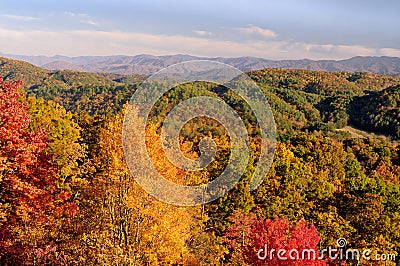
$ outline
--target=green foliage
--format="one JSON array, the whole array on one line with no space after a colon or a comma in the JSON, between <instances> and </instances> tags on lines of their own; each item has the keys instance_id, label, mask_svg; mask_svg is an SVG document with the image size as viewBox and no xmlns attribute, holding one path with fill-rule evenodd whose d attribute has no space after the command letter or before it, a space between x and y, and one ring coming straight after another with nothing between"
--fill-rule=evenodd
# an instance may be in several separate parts
<instances>
[{"instance_id":1,"label":"green foliage","mask_svg":"<svg viewBox=\"0 0 400 266\"><path fill-rule=\"evenodd\" d=\"M301 132L320 131L326 135L337 135L334 129L344 127L350 122L366 130L373 132L379 132L396 137L400 134L397 89L383 90L390 86L397 86L400 82L400 78L368 73L349 73L343 72L333 73L303 70L265 69L249 72L250 77L256 81L265 94L271 106L278 128L279 133L290 134ZM96 74L68 71L60 71L52 72L44 70L24 62L7 59L0 59L0 74L7 79L21 79L28 94L42 97L46 100L51 100L63 106L68 111L112 116L121 110L122 106L128 101L139 84L145 78L140 76L123 76L111 74ZM239 112L254 124L250 110L240 97L228 90L205 83L184 84L180 89L171 91L162 98L153 110L154 117L161 117L180 101L194 96L205 95L214 97L218 96L235 107L241 106Z\"/></svg>"},{"instance_id":2,"label":"green foliage","mask_svg":"<svg viewBox=\"0 0 400 266\"><path fill-rule=\"evenodd\" d=\"M41 69L25 62L2 58L0 58L0 76L3 76L5 80L21 80L28 96L42 97L46 100L51 100L63 106L67 111L76 112L86 111L91 114L114 114L121 110L123 105L127 102L132 95L136 86L143 78L139 76L122 76L110 74L97 74L65 70L52 72Z\"/></svg>"},{"instance_id":3,"label":"green foliage","mask_svg":"<svg viewBox=\"0 0 400 266\"><path fill-rule=\"evenodd\" d=\"M370 131L379 132L392 136L400 140L400 86L395 87L390 87L384 90L377 92L373 92L361 97L355 97L351 103L349 112L351 122L359 127Z\"/></svg>"}]
</instances>

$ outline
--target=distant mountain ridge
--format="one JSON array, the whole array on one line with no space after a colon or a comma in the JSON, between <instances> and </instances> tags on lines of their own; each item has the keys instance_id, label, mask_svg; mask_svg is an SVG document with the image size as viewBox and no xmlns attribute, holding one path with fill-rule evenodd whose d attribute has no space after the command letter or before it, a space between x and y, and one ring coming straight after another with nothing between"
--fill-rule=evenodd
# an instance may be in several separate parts
<instances>
[{"instance_id":1,"label":"distant mountain ridge","mask_svg":"<svg viewBox=\"0 0 400 266\"><path fill-rule=\"evenodd\" d=\"M243 71L257 70L267 68L303 69L319 71L336 72L344 71L347 72L368 72L396 76L400 76L400 58L383 56L382 57L358 56L343 60L311 60L307 59L295 60L274 60L252 57L238 57L234 58L216 57L200 57L180 54L174 55L157 56L144 54L133 56L125 56L121 55L111 56L81 56L77 57L57 56L48 57L46 56L31 56L9 55L0 53L0 56L26 61L40 67L50 70L64 70L66 69L78 71L111 73L118 74L140 74L147 75L152 74L163 68L173 64L190 60L214 60L234 66Z\"/></svg>"}]
</instances>

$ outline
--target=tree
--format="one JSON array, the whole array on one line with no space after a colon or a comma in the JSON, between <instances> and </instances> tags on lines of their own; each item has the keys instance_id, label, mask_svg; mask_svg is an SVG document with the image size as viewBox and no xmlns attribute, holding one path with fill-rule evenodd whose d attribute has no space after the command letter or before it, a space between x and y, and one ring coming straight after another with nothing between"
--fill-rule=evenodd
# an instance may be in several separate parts
<instances>
[{"instance_id":1,"label":"tree","mask_svg":"<svg viewBox=\"0 0 400 266\"><path fill-rule=\"evenodd\" d=\"M34 131L29 131L30 119L27 113L28 106L19 100L22 95L21 82L4 82L0 77L0 182L1 186L0 203L0 261L1 265L31 264L35 263L34 251L42 246L48 245L55 241L55 237L57 233L57 227L68 221L68 217L74 215L78 209L74 202L69 202L70 195L56 187L56 175L57 169L52 160L52 155L45 151L49 140L46 133L41 129Z\"/></svg>"},{"instance_id":2,"label":"tree","mask_svg":"<svg viewBox=\"0 0 400 266\"><path fill-rule=\"evenodd\" d=\"M54 155L54 160L58 167L58 177L64 181L73 177L79 176L80 172L79 165L78 163L83 160L84 154L83 148L79 143L81 137L80 135L81 129L78 124L74 121L72 113L68 112L60 105L52 101L46 101L42 98L37 98L30 96L27 100L29 107L29 113L31 118L30 129L35 130L42 128L46 130L51 141L48 145L48 150Z\"/></svg>"},{"instance_id":3,"label":"tree","mask_svg":"<svg viewBox=\"0 0 400 266\"><path fill-rule=\"evenodd\" d=\"M77 226L81 236L81 248L78 252L80 257L76 258L78 264L103 265L157 265L182 264L188 257L188 251L186 243L190 237L190 227L192 223L192 219L184 207L175 206L161 202L146 193L136 182L126 166L122 145L122 122L123 114L121 113L112 120L106 121L100 130L98 138L98 149L93 155L92 162L98 169L89 180L89 183L83 192L82 199L82 212L76 222L81 224ZM165 156L161 155L159 136L154 132L149 134L148 144L150 156L166 177L177 182L182 175L166 161Z\"/></svg>"},{"instance_id":4,"label":"tree","mask_svg":"<svg viewBox=\"0 0 400 266\"><path fill-rule=\"evenodd\" d=\"M258 218L252 213L246 215L237 211L231 218L232 224L225 232L226 242L230 249L240 249L242 253L244 261L252 265L327 265L326 260L318 259L321 255L317 246L319 240L319 236L317 230L312 224L302 221L296 226L291 226L288 220L275 216L274 220L268 219ZM312 250L316 253L310 252L303 256L303 250ZM280 254L281 257L286 258L286 260L280 259L278 255L280 249L285 251Z\"/></svg>"}]
</instances>

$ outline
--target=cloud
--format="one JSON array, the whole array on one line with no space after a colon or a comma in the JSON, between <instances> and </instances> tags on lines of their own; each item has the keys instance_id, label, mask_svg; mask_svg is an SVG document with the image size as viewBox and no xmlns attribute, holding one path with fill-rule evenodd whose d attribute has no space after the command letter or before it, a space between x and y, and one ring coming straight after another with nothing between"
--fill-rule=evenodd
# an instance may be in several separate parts
<instances>
[{"instance_id":1,"label":"cloud","mask_svg":"<svg viewBox=\"0 0 400 266\"><path fill-rule=\"evenodd\" d=\"M233 40L238 42L261 41L265 41L275 39L280 35L272 30L260 27L255 25L250 24L245 27L222 27L217 30L213 35L217 38L223 40Z\"/></svg>"},{"instance_id":2,"label":"cloud","mask_svg":"<svg viewBox=\"0 0 400 266\"><path fill-rule=\"evenodd\" d=\"M400 57L400 51L399 49L387 48L382 48L381 50L380 48L380 53L387 56L398 57Z\"/></svg>"},{"instance_id":3,"label":"cloud","mask_svg":"<svg viewBox=\"0 0 400 266\"><path fill-rule=\"evenodd\" d=\"M300 59L304 58L315 59L343 59L359 55L379 56L383 55L392 56L400 56L400 50L391 48L382 48L378 49L356 45L348 45L320 44L271 40L255 40L244 42L229 40L218 40L200 36L191 37L180 35L171 35L140 33L116 32L93 30L79 30L59 32L49 31L21 31L4 29L0 28L0 34L1 52L9 54L52 55L59 54L71 56L86 55L113 55L118 54L133 55L145 53L157 55L175 54L182 53L203 56L217 57L219 56L228 57L251 56L273 59Z\"/></svg>"},{"instance_id":4,"label":"cloud","mask_svg":"<svg viewBox=\"0 0 400 266\"><path fill-rule=\"evenodd\" d=\"M212 36L215 34L212 32L201 30L196 30L194 31L193 32L200 36Z\"/></svg>"},{"instance_id":5,"label":"cloud","mask_svg":"<svg viewBox=\"0 0 400 266\"><path fill-rule=\"evenodd\" d=\"M30 16L22 16L16 15L4 14L0 14L0 18L1 17L13 20L20 21L30 21L39 20L39 18Z\"/></svg>"},{"instance_id":6,"label":"cloud","mask_svg":"<svg viewBox=\"0 0 400 266\"><path fill-rule=\"evenodd\" d=\"M68 12L64 12L64 15L70 19L77 19L80 23L92 26L99 26L99 23L89 18L89 15L84 13L77 13L66 11Z\"/></svg>"},{"instance_id":7,"label":"cloud","mask_svg":"<svg viewBox=\"0 0 400 266\"><path fill-rule=\"evenodd\" d=\"M274 38L278 37L278 34L273 31L269 29L267 29L254 25L251 24L246 27L239 28L235 28L240 32L251 35L256 35L261 37L270 38Z\"/></svg>"},{"instance_id":8,"label":"cloud","mask_svg":"<svg viewBox=\"0 0 400 266\"><path fill-rule=\"evenodd\" d=\"M375 55L379 55L383 52L379 49L377 49L366 47L359 45L344 45L322 44L304 44L304 46L305 50L311 53L315 53L329 55L341 54L339 55L350 57L356 55L362 56Z\"/></svg>"},{"instance_id":9,"label":"cloud","mask_svg":"<svg viewBox=\"0 0 400 266\"><path fill-rule=\"evenodd\" d=\"M93 26L99 26L99 23L93 20L87 19L81 19L80 21L81 23Z\"/></svg>"}]
</instances>

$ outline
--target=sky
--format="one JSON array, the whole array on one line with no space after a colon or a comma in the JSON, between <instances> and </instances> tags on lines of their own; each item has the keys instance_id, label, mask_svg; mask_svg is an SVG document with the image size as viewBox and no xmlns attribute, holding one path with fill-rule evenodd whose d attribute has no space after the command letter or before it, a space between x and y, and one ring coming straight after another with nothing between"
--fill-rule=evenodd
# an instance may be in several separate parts
<instances>
[{"instance_id":1,"label":"sky","mask_svg":"<svg viewBox=\"0 0 400 266\"><path fill-rule=\"evenodd\" d=\"M145 0L141 1L127 0L70 0L66 1L44 0L0 0L0 53L18 55L58 55L75 56L98 55L128 55L147 54L160 55L183 54L212 57L230 57L251 56L277 60L286 59L344 59L356 56L389 56L400 57L400 0L379 1L339 0L213 0Z\"/></svg>"}]
</instances>

